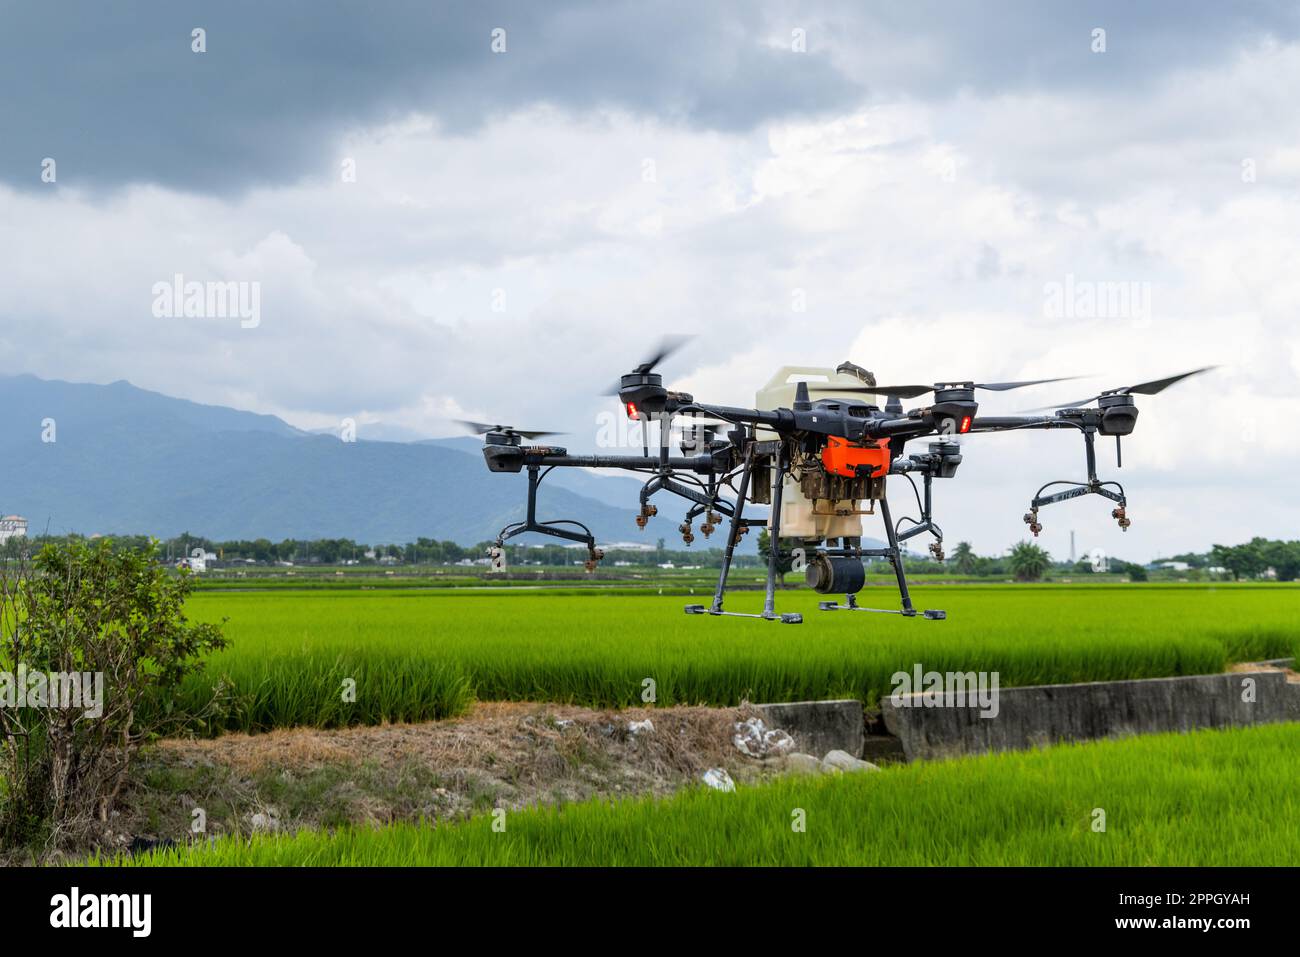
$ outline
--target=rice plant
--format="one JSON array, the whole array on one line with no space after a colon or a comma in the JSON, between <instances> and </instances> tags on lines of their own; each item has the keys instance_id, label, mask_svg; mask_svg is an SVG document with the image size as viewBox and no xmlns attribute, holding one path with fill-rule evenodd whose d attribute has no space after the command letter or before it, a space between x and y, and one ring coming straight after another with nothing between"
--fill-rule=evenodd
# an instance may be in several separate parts
<instances>
[{"instance_id":1,"label":"rice plant","mask_svg":"<svg viewBox=\"0 0 1300 957\"><path fill-rule=\"evenodd\" d=\"M782 593L782 607L805 613L804 625L684 615L682 597L591 592L507 591L205 593L191 598L193 616L227 619L229 645L187 689L198 699L220 677L231 686L231 706L201 731L255 730L294 725L328 726L441 718L460 713L472 699L539 700L612 707L644 703L733 705L742 702L857 697L871 704L891 689L890 676L919 664L932 670L997 671L1002 686L1216 673L1232 662L1291 656L1300 644L1300 587L1097 586L950 586L918 589L917 605L947 608L949 620L932 622L896 616L817 611L812 592ZM728 599L735 610L759 610L762 595L747 592Z\"/></svg>"},{"instance_id":2,"label":"rice plant","mask_svg":"<svg viewBox=\"0 0 1300 957\"><path fill-rule=\"evenodd\" d=\"M1300 832L1292 824L1300 813L1300 791L1294 786L1300 763L1300 723L1116 740L889 768L881 772L831 777L794 777L725 794L700 787L667 799L585 804L507 812L504 830L494 830L491 815L435 826L401 825L217 841L128 859L106 858L96 862L144 865L529 865L533 866L792 865L1098 865L1121 866L1293 865L1300 861Z\"/></svg>"}]
</instances>

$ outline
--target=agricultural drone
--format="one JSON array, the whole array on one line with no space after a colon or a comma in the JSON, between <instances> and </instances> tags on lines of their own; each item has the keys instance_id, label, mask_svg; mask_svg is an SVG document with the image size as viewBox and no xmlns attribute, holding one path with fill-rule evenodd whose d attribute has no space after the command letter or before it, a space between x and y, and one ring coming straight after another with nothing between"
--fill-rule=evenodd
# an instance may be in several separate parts
<instances>
[{"instance_id":1,"label":"agricultural drone","mask_svg":"<svg viewBox=\"0 0 1300 957\"><path fill-rule=\"evenodd\" d=\"M1115 503L1111 515L1125 531L1130 525L1123 486L1097 477L1095 436L1114 436L1119 466L1121 438L1133 432L1139 414L1133 397L1154 395L1207 367L1157 380L1107 390L1087 399L1045 409L1042 415L978 416L977 391L1003 392L1065 379L1000 382L949 381L931 384L878 385L872 373L848 361L835 368L783 367L757 396L755 409L701 403L688 393L667 389L655 367L682 343L667 339L655 354L624 375L608 394L617 396L628 418L642 423L642 455L570 455L565 448L537 442L555 434L473 422L462 423L485 437L484 456L490 472L528 473L526 518L503 527L491 551L494 566L501 567L505 541L531 531L586 545L590 572L604 555L587 526L573 519L537 520L538 487L547 474L556 467L619 469L646 474L636 523L644 530L664 492L690 503L679 531L688 546L694 539L694 521L706 538L727 520L721 569L710 605L686 605L687 614L727 615L799 623L803 615L775 612L777 572L788 560L818 594L845 595L845 601L826 600L818 603L824 611L871 611L942 620L946 612L913 608L902 561L901 544L921 534L931 535L930 553L943 561L943 531L932 519L932 480L953 478L962 459L958 435L1019 430L1076 429L1084 438L1087 480L1053 480L1038 488L1023 519L1035 537L1041 530L1038 511L1044 506L1092 493ZM737 542L756 524L769 529L765 606L759 615L724 610L724 599ZM865 584L864 558L886 558L893 566L901 601L899 609L865 608L856 599ZM919 515L893 519L886 491L887 476L904 476L912 486ZM880 513L888 543L880 549L862 546L862 516ZM658 423L659 445L653 453L646 438L650 419ZM770 505L770 517L746 517L748 505ZM908 441L930 439L924 452L904 453ZM674 419L679 420L678 455L670 448ZM925 405L905 411L901 400L924 398Z\"/></svg>"}]
</instances>

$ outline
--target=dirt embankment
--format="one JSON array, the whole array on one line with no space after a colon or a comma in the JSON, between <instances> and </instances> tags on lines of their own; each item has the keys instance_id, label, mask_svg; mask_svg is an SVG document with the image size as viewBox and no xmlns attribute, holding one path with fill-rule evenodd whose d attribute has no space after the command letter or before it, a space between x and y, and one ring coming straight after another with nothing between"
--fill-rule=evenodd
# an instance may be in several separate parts
<instances>
[{"instance_id":1,"label":"dirt embankment","mask_svg":"<svg viewBox=\"0 0 1300 957\"><path fill-rule=\"evenodd\" d=\"M736 781L765 777L777 770L740 753L732 743L735 723L755 715L751 709L690 707L597 711L573 706L520 703L479 703L463 718L440 722L327 730L295 729L256 735L232 734L209 740L166 740L146 750L120 805L97 842L102 851L127 850L161 841L181 843L223 835L339 826L346 823L380 825L401 820L447 820L496 807L514 808L606 798L666 794L699 782L708 768L724 768Z\"/></svg>"}]
</instances>

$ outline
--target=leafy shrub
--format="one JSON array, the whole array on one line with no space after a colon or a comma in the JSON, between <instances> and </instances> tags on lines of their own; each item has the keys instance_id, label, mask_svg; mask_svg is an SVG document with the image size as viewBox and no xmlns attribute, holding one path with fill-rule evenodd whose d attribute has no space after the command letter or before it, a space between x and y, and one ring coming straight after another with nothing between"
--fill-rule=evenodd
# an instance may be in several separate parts
<instances>
[{"instance_id":1,"label":"leafy shrub","mask_svg":"<svg viewBox=\"0 0 1300 957\"><path fill-rule=\"evenodd\" d=\"M0 776L0 844L28 843L43 833L56 845L63 836L106 820L141 742L194 720L193 709L183 714L173 704L180 683L202 667L201 656L225 645L219 623L189 623L182 608L193 587L188 575L174 576L154 560L153 550L114 549L108 540L45 545L32 562L6 562L0 572ZM213 689L209 705L221 695Z\"/></svg>"}]
</instances>

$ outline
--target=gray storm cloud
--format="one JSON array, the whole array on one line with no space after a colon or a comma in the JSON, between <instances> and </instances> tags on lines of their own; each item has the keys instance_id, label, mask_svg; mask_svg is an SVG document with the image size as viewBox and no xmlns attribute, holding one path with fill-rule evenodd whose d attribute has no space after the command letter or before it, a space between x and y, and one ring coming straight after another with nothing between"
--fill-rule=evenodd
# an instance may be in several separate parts
<instances>
[{"instance_id":1,"label":"gray storm cloud","mask_svg":"<svg viewBox=\"0 0 1300 957\"><path fill-rule=\"evenodd\" d=\"M1285 471L1291 443L1265 420L1246 430L1239 411L1267 406L1279 420L1298 413L1300 253L1300 120L1289 93L1300 86L1296 9L1278 2L1230 8L1206 4L799 4L177 4L9 6L0 43L0 360L7 370L80 381L124 380L173 395L279 414L304 428L330 427L346 416L414 437L450 434L450 419L538 415L577 449L592 444L602 387L665 331L699 335L665 370L677 384L725 402L744 403L779 364L857 361L896 381L948 376L1006 379L1098 372L1098 389L1218 362L1226 369L1147 408L1124 473L1173 490L1130 534L1150 553L1232 536L1222 468L1205 469L1206 434L1215 434L1214 462ZM1004 476L1057 477L1078 466L1074 445L984 436L945 501L964 522L946 531L991 549L1017 533L1025 492ZM258 283L259 323L155 316L152 289L178 275L203 283ZM1143 314L1111 316L1047 307L1047 290L1135 282ZM1260 479L1252 488L1294 530L1300 515L1282 487ZM206 29L207 53L191 52L193 28ZM43 158L57 159L57 182L41 181ZM493 28L506 29L506 53L491 53ZM1096 28L1107 31L1104 54L1090 48Z\"/></svg>"},{"instance_id":2,"label":"gray storm cloud","mask_svg":"<svg viewBox=\"0 0 1300 957\"><path fill-rule=\"evenodd\" d=\"M831 113L875 97L946 97L964 89L982 96L1037 90L1113 88L1132 91L1172 69L1221 62L1266 37L1289 42L1300 30L1300 8L1282 1L1240 5L1105 2L1082 5L1006 2L991 7L958 2L761 4L513 2L458 3L230 2L218 4L148 0L138 3L8 4L0 37L0 178L20 188L35 188L34 171L43 157L56 157L66 179L101 187L144 182L217 193L290 181L328 166L330 141L341 131L418 113L435 116L447 129L470 134L496 116L543 103L577 111L610 107L702 129L738 131L775 119ZM1089 33L1095 27L1106 29L1109 43L1104 66L1089 51ZM489 40L494 29L505 29L505 53L493 54ZM789 57L795 30L802 31L808 56ZM198 27L206 32L206 52L194 54L190 34Z\"/></svg>"}]
</instances>

